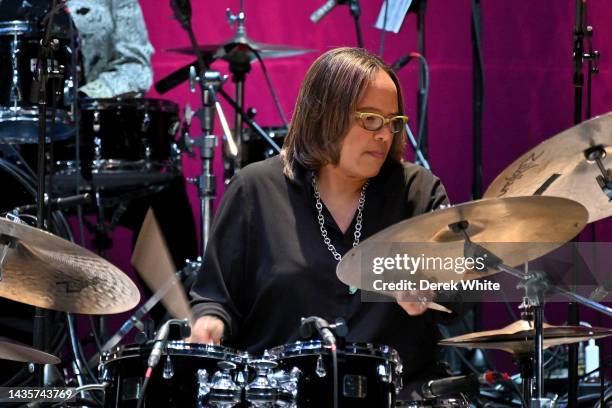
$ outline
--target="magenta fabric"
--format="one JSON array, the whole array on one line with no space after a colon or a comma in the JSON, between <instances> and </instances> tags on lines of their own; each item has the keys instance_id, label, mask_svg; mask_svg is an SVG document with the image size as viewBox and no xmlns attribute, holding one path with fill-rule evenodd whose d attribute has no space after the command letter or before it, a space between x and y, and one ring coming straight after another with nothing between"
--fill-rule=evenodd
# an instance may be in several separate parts
<instances>
[{"instance_id":1,"label":"magenta fabric","mask_svg":"<svg viewBox=\"0 0 612 408\"><path fill-rule=\"evenodd\" d=\"M485 70L485 94L483 136L483 170L485 187L508 165L520 155L540 142L571 126L573 122L572 37L575 15L575 0L533 0L529 1L483 1L483 54ZM472 180L472 87L471 2L467 0L432 0L427 2L426 29L426 54L431 70L431 91L429 101L429 133L430 159L434 173L442 179L453 203L469 201ZM309 17L324 1L296 1L261 0L245 2L246 24L248 36L257 41L310 48L317 52L298 57L265 61L285 112L290 116L301 81L308 67L319 53L334 47L357 45L354 28L347 6L340 6L318 24L311 23ZM168 1L140 0L152 44L156 50L153 60L156 81L190 61L192 57L167 52L169 48L189 45L188 36L174 19ZM589 23L595 27L594 45L602 54L600 63L601 71L593 80L593 115L612 111L612 26L610 22L612 7L607 0L588 0ZM225 16L227 6L237 13L239 1L192 1L194 32L200 43L221 43L234 36ZM274 106L259 65L254 63L246 85L246 106L257 108L256 120L262 125L277 125L281 123ZM400 34L386 34L384 58L389 64L405 53L416 50L416 17L412 13L406 18ZM373 25L383 1L365 1L361 2L365 47L374 53L378 50L380 33ZM412 126L416 133L416 63L412 62L400 72L400 77ZM488 303L483 307L483 328L498 328L512 321L502 306ZM112 260L125 270L129 270L129 233L121 230L117 243L121 248L110 253ZM191 94L186 83L161 97L198 107L198 93ZM550 305L546 314L552 324L561 324L565 318L565 305ZM597 240L604 241L612 240L612 222L605 220L596 224ZM184 162L185 176L194 177L199 173L199 160L185 157ZM611 326L612 320L583 311L584 319L593 324ZM223 190L220 154L219 150L215 162L219 196ZM189 185L190 198L197 218L199 213L196 188ZM227 63L217 62L212 67L228 74ZM508 356L498 354L503 367L511 369ZM224 89L233 95L234 87L230 79ZM233 113L224 103L226 115L233 118ZM192 134L198 134L198 123L194 123ZM149 97L160 97L152 90ZM215 132L221 134L218 123Z\"/></svg>"}]
</instances>

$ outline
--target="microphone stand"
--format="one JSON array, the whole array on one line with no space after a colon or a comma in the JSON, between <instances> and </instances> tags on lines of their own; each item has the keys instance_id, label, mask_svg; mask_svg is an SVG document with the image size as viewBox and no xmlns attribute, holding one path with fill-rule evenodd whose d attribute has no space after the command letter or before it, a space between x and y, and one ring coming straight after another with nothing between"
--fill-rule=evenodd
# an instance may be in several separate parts
<instances>
[{"instance_id":1,"label":"microphone stand","mask_svg":"<svg viewBox=\"0 0 612 408\"><path fill-rule=\"evenodd\" d=\"M48 63L58 45L57 40L52 40L51 35L55 15L58 10L58 0L53 0L49 14L46 16L47 20L44 36L41 41L36 66L36 77L38 96L38 133L37 166L38 177L37 194L36 228L46 229L46 187L45 183L46 159L47 93L47 83L49 78L61 75L61 71L51 71ZM49 311L43 308L35 307L33 342L35 348L44 351L48 351L48 331ZM44 365L36 365L35 380L38 385L42 387L44 380Z\"/></svg>"}]
</instances>

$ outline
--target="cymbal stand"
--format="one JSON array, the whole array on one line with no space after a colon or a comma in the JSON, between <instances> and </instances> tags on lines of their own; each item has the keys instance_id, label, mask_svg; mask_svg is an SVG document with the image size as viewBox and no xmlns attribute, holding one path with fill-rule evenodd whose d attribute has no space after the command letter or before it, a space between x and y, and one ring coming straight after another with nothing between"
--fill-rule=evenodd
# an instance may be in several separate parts
<instances>
[{"instance_id":1,"label":"cymbal stand","mask_svg":"<svg viewBox=\"0 0 612 408\"><path fill-rule=\"evenodd\" d=\"M543 310L546 292L550 291L560 294L569 299L612 317L612 309L599 303L554 285L549 282L544 274L536 271L524 272L516 269L503 263L503 260L482 246L471 241L467 231L469 224L466 220L448 226L454 232L464 237L464 257L483 259L487 269L497 269L515 277L521 281L519 286L524 288L530 307L533 312L535 333L534 340L534 360L535 376L534 391L530 401L532 408L547 408L552 406L552 401L544 397L543 352Z\"/></svg>"},{"instance_id":2,"label":"cymbal stand","mask_svg":"<svg viewBox=\"0 0 612 408\"><path fill-rule=\"evenodd\" d=\"M194 139L186 137L186 143L189 147L194 146L199 147L202 166L202 170L197 182L200 200L201 218L201 256L204 257L206 246L209 238L212 215L212 203L216 196L216 179L213 173L213 162L215 150L217 146L217 138L213 134L215 110L219 111L219 116L223 126L226 137L231 144L235 145L228 128L225 124L225 117L216 96L217 91L221 90L222 85L226 78L216 71L211 71L205 61L196 39L191 22L192 12L189 2L181 2L174 0L171 3L175 17L188 34L194 51L197 57L198 69L197 74L190 69L190 79L198 83L201 91L202 109L198 112L203 134L200 138ZM240 154L238 149L236 155Z\"/></svg>"},{"instance_id":3,"label":"cymbal stand","mask_svg":"<svg viewBox=\"0 0 612 408\"><path fill-rule=\"evenodd\" d=\"M49 61L53 61L53 52L58 49L59 41L51 38L55 14L59 11L58 6L58 0L53 0L47 19L44 36L40 44L40 49L36 63L36 85L38 93L38 134L37 167L38 176L37 195L36 227L40 229L46 229L46 190L45 177L46 165L47 91L48 79L53 78L59 78L62 74L60 67L49 66ZM34 318L34 332L33 339L34 347L44 351L48 350L47 326L49 318L48 310L36 307ZM36 381L39 386L43 385L44 378L43 365L37 365L35 375Z\"/></svg>"}]
</instances>

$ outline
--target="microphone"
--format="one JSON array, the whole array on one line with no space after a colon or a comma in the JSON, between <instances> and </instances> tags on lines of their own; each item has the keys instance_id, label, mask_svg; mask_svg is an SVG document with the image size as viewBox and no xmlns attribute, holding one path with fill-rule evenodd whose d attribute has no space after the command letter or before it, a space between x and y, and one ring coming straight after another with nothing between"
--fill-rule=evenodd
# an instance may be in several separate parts
<instances>
[{"instance_id":1,"label":"microphone","mask_svg":"<svg viewBox=\"0 0 612 408\"><path fill-rule=\"evenodd\" d=\"M45 205L49 207L50 210L64 210L80 205L88 204L92 202L92 197L90 193L85 193L83 194L73 195L69 196L61 197L53 199L47 199ZM19 212L35 210L37 206L33 204L31 205L25 205L14 208Z\"/></svg>"},{"instance_id":2,"label":"microphone","mask_svg":"<svg viewBox=\"0 0 612 408\"><path fill-rule=\"evenodd\" d=\"M507 373L503 373L491 371L478 375L474 374L450 377L436 380L432 380L422 385L422 393L425 398L435 398L446 395L461 393L474 393L478 391L481 385L492 384L505 381L509 381L510 377Z\"/></svg>"},{"instance_id":3,"label":"microphone","mask_svg":"<svg viewBox=\"0 0 612 408\"><path fill-rule=\"evenodd\" d=\"M154 345L148 359L148 368L152 370L159 362L161 357L162 351L168 339L169 331L171 325L176 324L181 325L181 327L189 326L189 322L187 320L175 319L170 319L161 326L156 335L154 341Z\"/></svg>"},{"instance_id":4,"label":"microphone","mask_svg":"<svg viewBox=\"0 0 612 408\"><path fill-rule=\"evenodd\" d=\"M399 58L396 62L392 64L391 68L393 71L397 71L404 67L406 65L414 58L417 58L421 55L415 52L411 52L411 53L405 55Z\"/></svg>"},{"instance_id":5,"label":"microphone","mask_svg":"<svg viewBox=\"0 0 612 408\"><path fill-rule=\"evenodd\" d=\"M606 282L599 286L590 294L589 299L598 302L600 302L604 300L612 290L612 278L608 278Z\"/></svg>"},{"instance_id":6,"label":"microphone","mask_svg":"<svg viewBox=\"0 0 612 408\"><path fill-rule=\"evenodd\" d=\"M317 23L333 10L338 4L338 0L327 0L325 4L315 11L310 17L310 18L313 23Z\"/></svg>"},{"instance_id":7,"label":"microphone","mask_svg":"<svg viewBox=\"0 0 612 408\"><path fill-rule=\"evenodd\" d=\"M312 333L311 327L314 327L319 335L322 341L325 345L332 346L336 344L336 339L334 335L330 329L329 323L325 320L317 316L312 316L310 317L301 319L300 334L304 337L311 337Z\"/></svg>"}]
</instances>

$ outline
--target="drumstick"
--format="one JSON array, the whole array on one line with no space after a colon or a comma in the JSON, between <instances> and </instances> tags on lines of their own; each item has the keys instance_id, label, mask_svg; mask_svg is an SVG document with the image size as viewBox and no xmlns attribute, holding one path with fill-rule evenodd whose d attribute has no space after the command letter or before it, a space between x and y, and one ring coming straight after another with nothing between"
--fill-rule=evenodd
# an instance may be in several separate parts
<instances>
[{"instance_id":1,"label":"drumstick","mask_svg":"<svg viewBox=\"0 0 612 408\"><path fill-rule=\"evenodd\" d=\"M449 309L444 306L439 304L435 302L428 302L427 304L427 308L434 310L451 314L452 312L453 314L452 310Z\"/></svg>"}]
</instances>

